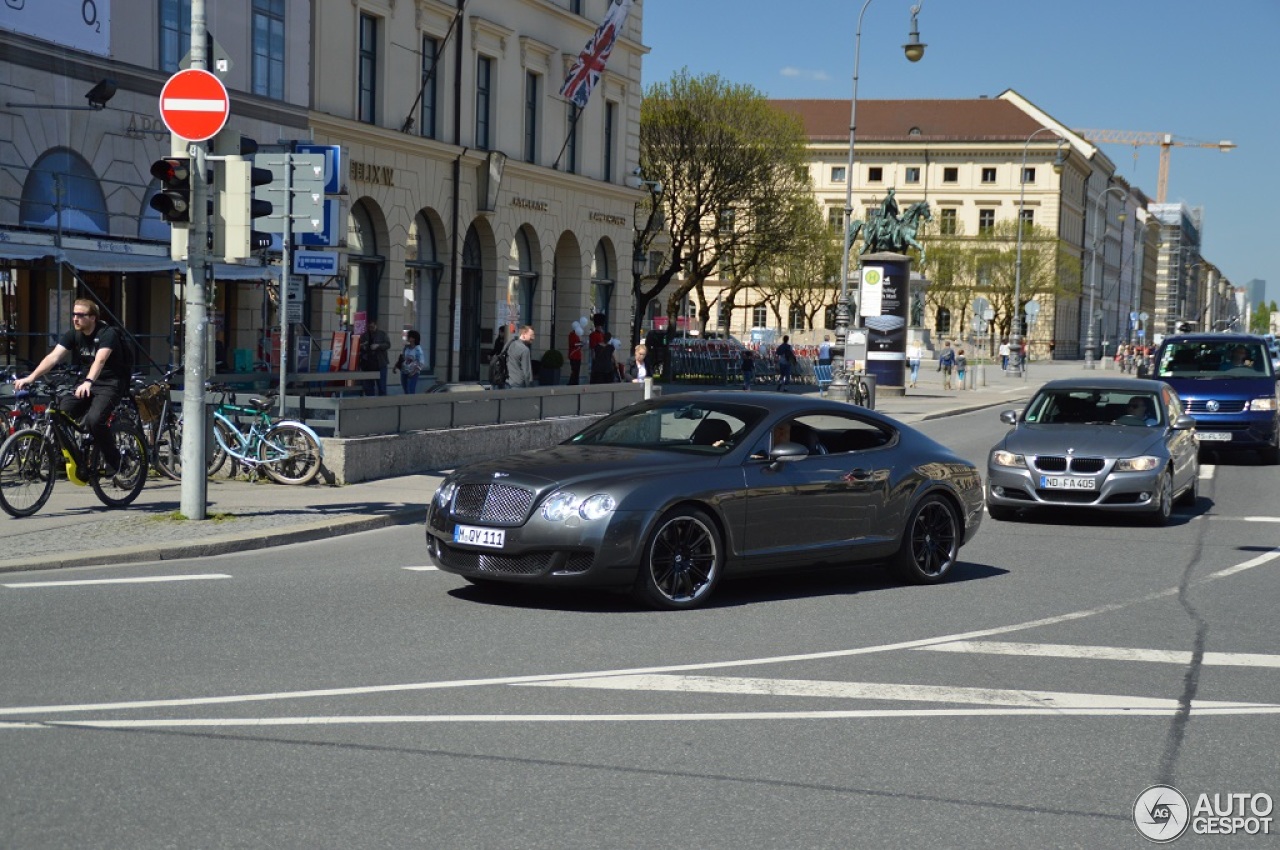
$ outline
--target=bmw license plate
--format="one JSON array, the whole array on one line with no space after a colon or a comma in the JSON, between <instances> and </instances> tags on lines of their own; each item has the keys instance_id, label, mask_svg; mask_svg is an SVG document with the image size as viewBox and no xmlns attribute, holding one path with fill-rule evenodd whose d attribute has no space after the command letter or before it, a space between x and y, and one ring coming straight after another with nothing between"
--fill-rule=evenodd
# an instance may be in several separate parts
<instances>
[{"instance_id":1,"label":"bmw license plate","mask_svg":"<svg viewBox=\"0 0 1280 850\"><path fill-rule=\"evenodd\" d=\"M1231 432L1196 431L1195 436L1200 441L1231 441Z\"/></svg>"},{"instance_id":2,"label":"bmw license plate","mask_svg":"<svg viewBox=\"0 0 1280 850\"><path fill-rule=\"evenodd\" d=\"M505 530L463 525L456 525L453 538L455 543L492 548L503 548L505 541Z\"/></svg>"},{"instance_id":3,"label":"bmw license plate","mask_svg":"<svg viewBox=\"0 0 1280 850\"><path fill-rule=\"evenodd\" d=\"M1094 478L1062 476L1040 476L1040 489L1096 490L1096 482Z\"/></svg>"}]
</instances>

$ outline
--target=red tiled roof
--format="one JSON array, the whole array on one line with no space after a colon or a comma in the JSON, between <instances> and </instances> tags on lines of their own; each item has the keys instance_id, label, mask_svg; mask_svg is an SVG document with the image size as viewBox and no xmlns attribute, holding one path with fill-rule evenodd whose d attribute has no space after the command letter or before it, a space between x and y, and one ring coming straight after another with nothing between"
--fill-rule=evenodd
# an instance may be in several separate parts
<instances>
[{"instance_id":1,"label":"red tiled roof","mask_svg":"<svg viewBox=\"0 0 1280 850\"><path fill-rule=\"evenodd\" d=\"M959 100L863 100L858 102L856 135L859 141L970 141L1023 141L1042 125L1012 103L1002 99L980 98ZM847 142L849 133L850 101L834 99L803 99L799 100L770 100L770 104L800 117L810 142Z\"/></svg>"}]
</instances>

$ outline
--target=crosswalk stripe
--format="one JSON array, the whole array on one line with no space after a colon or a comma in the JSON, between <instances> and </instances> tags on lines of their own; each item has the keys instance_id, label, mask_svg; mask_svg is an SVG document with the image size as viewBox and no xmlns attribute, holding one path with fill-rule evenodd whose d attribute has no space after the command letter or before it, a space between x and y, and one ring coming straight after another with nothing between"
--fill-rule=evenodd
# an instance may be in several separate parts
<instances>
[{"instance_id":1,"label":"crosswalk stripe","mask_svg":"<svg viewBox=\"0 0 1280 850\"><path fill-rule=\"evenodd\" d=\"M833 698L968 704L976 705L1070 709L1172 710L1180 706L1179 699L1064 692L882 683L665 675L630 675L525 683L519 687L565 687L622 690ZM1194 700L1190 706L1194 709L1280 708L1256 703Z\"/></svg>"},{"instance_id":2,"label":"crosswalk stripe","mask_svg":"<svg viewBox=\"0 0 1280 850\"><path fill-rule=\"evenodd\" d=\"M914 651L929 651L963 653L1121 661L1130 661L1184 665L1191 663L1193 655L1188 651L1181 651L1116 647L986 641L957 641L920 647L916 647ZM1280 668L1280 655L1244 653L1204 652L1200 663L1206 666L1220 666Z\"/></svg>"}]
</instances>

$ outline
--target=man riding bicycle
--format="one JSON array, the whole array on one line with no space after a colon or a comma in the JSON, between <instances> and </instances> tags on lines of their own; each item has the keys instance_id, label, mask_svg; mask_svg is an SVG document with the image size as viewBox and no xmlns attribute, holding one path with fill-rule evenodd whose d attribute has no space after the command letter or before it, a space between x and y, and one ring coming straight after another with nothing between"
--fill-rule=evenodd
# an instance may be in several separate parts
<instances>
[{"instance_id":1,"label":"man riding bicycle","mask_svg":"<svg viewBox=\"0 0 1280 850\"><path fill-rule=\"evenodd\" d=\"M50 371L70 355L70 362L80 371L73 395L59 398L56 403L60 409L77 418L82 417L103 459L105 477L115 477L120 465L119 450L109 428L109 418L129 385L131 368L123 333L100 322L96 303L86 298L74 301L72 317L73 327L62 335L54 347L29 375L14 381L15 390L20 390Z\"/></svg>"}]
</instances>

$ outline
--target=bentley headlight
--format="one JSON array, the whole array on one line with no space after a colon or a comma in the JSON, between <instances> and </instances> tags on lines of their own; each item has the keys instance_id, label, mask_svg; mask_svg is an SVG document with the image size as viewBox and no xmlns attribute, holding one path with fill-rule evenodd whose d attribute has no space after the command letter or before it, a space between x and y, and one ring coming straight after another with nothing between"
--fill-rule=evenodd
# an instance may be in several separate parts
<instances>
[{"instance_id":1,"label":"bentley headlight","mask_svg":"<svg viewBox=\"0 0 1280 850\"><path fill-rule=\"evenodd\" d=\"M543 518L551 522L562 522L572 515L578 507L578 499L572 492L561 491L555 493L543 503L540 512Z\"/></svg>"},{"instance_id":2,"label":"bentley headlight","mask_svg":"<svg viewBox=\"0 0 1280 850\"><path fill-rule=\"evenodd\" d=\"M1115 471L1120 472L1135 471L1150 471L1155 469L1159 466L1161 462L1159 458L1152 456L1138 456L1138 457L1119 459L1115 466Z\"/></svg>"},{"instance_id":3,"label":"bentley headlight","mask_svg":"<svg viewBox=\"0 0 1280 850\"><path fill-rule=\"evenodd\" d=\"M614 498L606 494L596 494L584 500L577 511L584 520L596 520L608 515L616 508L616 502Z\"/></svg>"},{"instance_id":4,"label":"bentley headlight","mask_svg":"<svg viewBox=\"0 0 1280 850\"><path fill-rule=\"evenodd\" d=\"M434 499L437 506L441 508L447 508L452 501L457 489L457 484L451 481L447 481L440 486L436 492Z\"/></svg>"},{"instance_id":5,"label":"bentley headlight","mask_svg":"<svg viewBox=\"0 0 1280 850\"><path fill-rule=\"evenodd\" d=\"M992 453L991 459L993 464L1006 467L1017 467L1024 468L1027 466L1025 456L1004 450L997 450Z\"/></svg>"},{"instance_id":6,"label":"bentley headlight","mask_svg":"<svg viewBox=\"0 0 1280 850\"><path fill-rule=\"evenodd\" d=\"M1277 400L1275 396L1265 396L1253 399L1248 408L1254 411L1272 411L1277 409Z\"/></svg>"}]
</instances>

